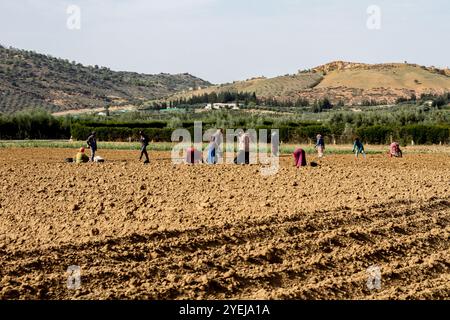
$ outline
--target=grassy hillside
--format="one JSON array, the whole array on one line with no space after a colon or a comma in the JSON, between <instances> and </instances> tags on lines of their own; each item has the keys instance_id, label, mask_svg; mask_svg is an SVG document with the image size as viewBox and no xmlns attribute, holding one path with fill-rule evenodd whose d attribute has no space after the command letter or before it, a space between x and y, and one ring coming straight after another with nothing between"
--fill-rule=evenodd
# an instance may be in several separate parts
<instances>
[{"instance_id":1,"label":"grassy hillside","mask_svg":"<svg viewBox=\"0 0 450 320\"><path fill-rule=\"evenodd\" d=\"M165 74L151 75L128 72L116 72L106 68L95 66L91 67L33 52L14 49L8 49L0 46L0 112L11 112L33 107L42 107L53 112L58 111L120 105L138 104L145 100L162 98L176 92L202 86L209 86L210 83L188 74L181 74L175 75Z\"/></svg>"}]
</instances>

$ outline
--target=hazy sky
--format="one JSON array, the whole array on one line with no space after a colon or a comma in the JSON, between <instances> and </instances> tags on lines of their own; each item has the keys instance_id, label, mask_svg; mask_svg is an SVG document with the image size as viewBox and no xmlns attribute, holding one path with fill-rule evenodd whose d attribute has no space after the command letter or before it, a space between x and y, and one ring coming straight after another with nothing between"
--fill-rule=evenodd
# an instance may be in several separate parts
<instances>
[{"instance_id":1,"label":"hazy sky","mask_svg":"<svg viewBox=\"0 0 450 320\"><path fill-rule=\"evenodd\" d=\"M116 70L135 71L145 73L178 73L187 72L215 83L244 79L255 76L276 76L319 65L334 60L344 60L373 63L378 62L407 62L444 67L450 66L450 0L216 0L76 0L70 1L48 0L0 0L0 44L31 50L91 65L98 64ZM367 27L369 16L367 10L370 5L377 5L381 10L380 30L372 30ZM71 30L67 26L69 4L80 7L80 29Z\"/></svg>"}]
</instances>

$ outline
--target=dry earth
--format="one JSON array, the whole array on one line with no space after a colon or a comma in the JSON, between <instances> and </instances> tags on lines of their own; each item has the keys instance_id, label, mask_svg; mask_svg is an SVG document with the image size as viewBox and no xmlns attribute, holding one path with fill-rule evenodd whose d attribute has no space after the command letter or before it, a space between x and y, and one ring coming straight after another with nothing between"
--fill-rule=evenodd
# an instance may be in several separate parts
<instances>
[{"instance_id":1,"label":"dry earth","mask_svg":"<svg viewBox=\"0 0 450 320\"><path fill-rule=\"evenodd\" d=\"M203 165L171 165L168 153L151 153L152 163L146 167L136 161L136 151L106 151L99 153L109 161L103 164L66 164L61 160L72 155L71 149L1 149L0 154L0 299L184 299L225 299L450 299L450 158L449 154L408 154L402 159L389 159L381 154L357 161L350 155L335 155L324 158L318 167L294 168L289 157L282 157L282 167L277 175L266 177L259 175L259 166ZM81 266L81 289L67 289L67 268L72 265ZM381 267L381 289L370 290L366 287L369 266Z\"/></svg>"}]
</instances>

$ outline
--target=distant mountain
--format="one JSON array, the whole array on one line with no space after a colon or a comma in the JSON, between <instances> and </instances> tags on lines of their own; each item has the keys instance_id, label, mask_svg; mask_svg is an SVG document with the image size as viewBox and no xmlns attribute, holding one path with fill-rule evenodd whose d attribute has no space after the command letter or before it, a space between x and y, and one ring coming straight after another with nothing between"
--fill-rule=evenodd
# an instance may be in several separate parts
<instances>
[{"instance_id":1,"label":"distant mountain","mask_svg":"<svg viewBox=\"0 0 450 320\"><path fill-rule=\"evenodd\" d=\"M52 112L122 106L140 106L144 101L168 98L174 99L214 92L255 92L259 98L271 98L281 101L303 99L311 102L327 98L334 104L358 105L368 103L392 104L401 98L405 99L423 94L440 94L450 91L450 70L404 63L374 64L355 63L340 61L330 63L308 70L300 71L296 74L271 78L259 77L216 86L187 73L174 75L166 74L150 75L131 72L120 72L97 66L84 66L78 63L29 51L0 47L0 112L12 112L32 107L42 107Z\"/></svg>"},{"instance_id":2,"label":"distant mountain","mask_svg":"<svg viewBox=\"0 0 450 320\"><path fill-rule=\"evenodd\" d=\"M256 78L218 86L212 86L205 89L186 93L182 95L178 94L173 98L186 97L213 92L239 91L244 92L255 92L259 98L273 98L281 101L303 99L312 102L322 99L327 98L334 104L343 103L347 105L360 105L368 102L384 104L394 104L399 98L408 99L415 95L419 98L421 94L439 94L450 92L450 70L404 63L380 64L368 64L337 61L308 70L300 71L296 74L272 78Z\"/></svg>"},{"instance_id":3,"label":"distant mountain","mask_svg":"<svg viewBox=\"0 0 450 320\"><path fill-rule=\"evenodd\" d=\"M29 51L0 47L0 112L11 112L33 107L42 107L52 112L79 109L88 109L108 106L127 105L138 105L143 101L162 98L180 91L210 86L210 83L186 73L173 75L169 74L152 75L129 72L117 72L103 67L93 66L84 66L80 64Z\"/></svg>"}]
</instances>

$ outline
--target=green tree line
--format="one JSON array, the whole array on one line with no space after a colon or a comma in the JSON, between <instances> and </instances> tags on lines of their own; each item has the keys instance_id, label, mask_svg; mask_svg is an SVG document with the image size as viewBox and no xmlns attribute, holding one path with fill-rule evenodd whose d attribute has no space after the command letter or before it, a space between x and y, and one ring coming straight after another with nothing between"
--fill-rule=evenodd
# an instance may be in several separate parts
<instances>
[{"instance_id":1,"label":"green tree line","mask_svg":"<svg viewBox=\"0 0 450 320\"><path fill-rule=\"evenodd\" d=\"M280 138L283 142L300 143L311 142L319 132L325 136L328 142L349 143L358 135L365 143L378 144L387 144L393 139L405 144L413 142L417 144L437 144L450 142L450 112L447 110L420 108L409 109L405 108L394 109L384 111L376 110L356 113L352 112L334 112L322 115L310 113L311 119L307 119L307 114L285 116L266 115L242 113L236 115L224 112L217 112L200 115L194 113L180 116L168 115L157 120L151 115L135 114L107 117L88 116L72 117L55 117L45 111L37 109L9 114L0 114L0 139L67 139L72 136L75 140L85 140L91 131L96 131L99 139L105 141L120 141L137 140L139 130L145 131L152 141L170 141L173 130L177 128L183 128L193 131L194 121L202 121L203 130L222 127L228 129L280 129Z\"/></svg>"}]
</instances>

